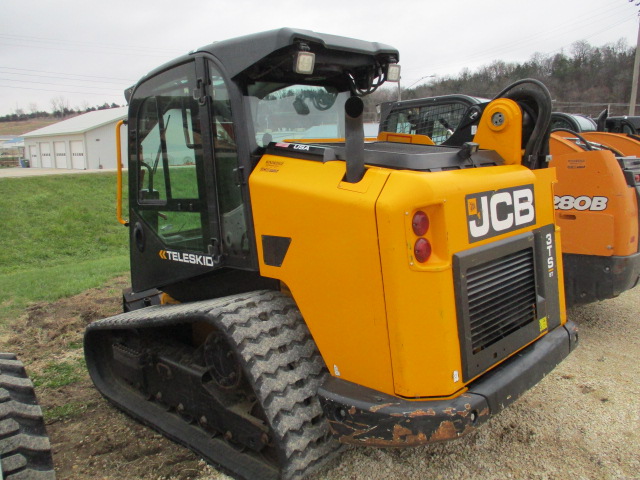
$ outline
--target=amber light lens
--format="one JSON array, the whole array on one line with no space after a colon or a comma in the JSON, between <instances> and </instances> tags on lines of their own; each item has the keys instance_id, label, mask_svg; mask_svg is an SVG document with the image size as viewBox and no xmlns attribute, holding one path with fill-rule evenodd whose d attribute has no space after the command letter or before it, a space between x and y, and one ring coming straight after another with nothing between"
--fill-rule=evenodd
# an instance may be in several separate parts
<instances>
[{"instance_id":1,"label":"amber light lens","mask_svg":"<svg viewBox=\"0 0 640 480\"><path fill-rule=\"evenodd\" d=\"M432 248L430 243L427 239L423 238L419 238L415 243L414 248L414 254L415 258L419 263L423 263L427 261L430 257L432 252Z\"/></svg>"},{"instance_id":2,"label":"amber light lens","mask_svg":"<svg viewBox=\"0 0 640 480\"><path fill-rule=\"evenodd\" d=\"M413 231L416 236L424 236L427 232L429 228L429 219L425 212L419 211L414 214L412 221L412 227Z\"/></svg>"}]
</instances>

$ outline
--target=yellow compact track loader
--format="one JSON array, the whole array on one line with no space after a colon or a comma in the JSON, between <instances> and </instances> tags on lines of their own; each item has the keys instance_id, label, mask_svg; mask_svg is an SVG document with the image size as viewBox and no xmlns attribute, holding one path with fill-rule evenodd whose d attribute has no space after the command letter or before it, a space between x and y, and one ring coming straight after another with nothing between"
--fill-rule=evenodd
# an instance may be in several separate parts
<instances>
[{"instance_id":1,"label":"yellow compact track loader","mask_svg":"<svg viewBox=\"0 0 640 480\"><path fill-rule=\"evenodd\" d=\"M371 93L386 80L399 79L398 52L390 46L302 30L282 29L219 42L199 49L153 71L128 90L128 220L120 219L130 230L132 288L124 293L124 313L90 324L85 335L85 354L90 375L102 394L124 411L198 453L222 470L242 479L303 478L334 456L341 443L387 447L412 446L456 438L471 431L511 404L552 370L577 344L577 330L565 317L559 237L552 198L555 170L523 167L521 144L526 144L528 164L544 160L550 98L539 98L534 129L523 129L523 111L513 99L498 99L487 107L478 127L478 142L449 147L383 141L364 143L361 96Z\"/></svg>"},{"instance_id":2,"label":"yellow compact track loader","mask_svg":"<svg viewBox=\"0 0 640 480\"><path fill-rule=\"evenodd\" d=\"M612 298L637 285L640 280L640 250L638 229L640 190L640 136L596 131L596 122L584 116L553 112L552 117L549 150L551 161L542 165L556 167L558 182L554 188L557 225L561 226L566 302L568 307ZM479 118L489 100L463 95L447 95L436 97L381 104L380 132L384 135L399 133L425 135L442 145L460 145L475 138ZM530 123L531 115L527 99L517 99ZM509 94L512 88L508 87L500 96Z\"/></svg>"}]
</instances>

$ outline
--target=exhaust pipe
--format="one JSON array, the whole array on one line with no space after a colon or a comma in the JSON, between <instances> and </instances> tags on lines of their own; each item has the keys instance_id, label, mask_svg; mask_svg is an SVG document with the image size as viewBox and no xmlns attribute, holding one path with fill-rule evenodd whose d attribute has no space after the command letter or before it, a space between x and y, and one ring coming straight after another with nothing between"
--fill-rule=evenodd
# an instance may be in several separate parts
<instances>
[{"instance_id":1,"label":"exhaust pipe","mask_svg":"<svg viewBox=\"0 0 640 480\"><path fill-rule=\"evenodd\" d=\"M363 117L364 103L360 97L352 96L345 102L345 143L346 165L346 182L353 183L358 183L363 177L365 172L364 157L364 136Z\"/></svg>"}]
</instances>

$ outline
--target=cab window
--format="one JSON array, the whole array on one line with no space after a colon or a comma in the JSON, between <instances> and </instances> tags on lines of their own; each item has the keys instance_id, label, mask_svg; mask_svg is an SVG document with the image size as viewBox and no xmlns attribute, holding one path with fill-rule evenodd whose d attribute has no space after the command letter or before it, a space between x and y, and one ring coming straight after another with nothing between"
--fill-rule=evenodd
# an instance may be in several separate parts
<instances>
[{"instance_id":1,"label":"cab window","mask_svg":"<svg viewBox=\"0 0 640 480\"><path fill-rule=\"evenodd\" d=\"M148 225L155 231L165 245L176 249L204 251L208 228L206 210L203 162L198 102L193 98L192 89L195 82L195 66L190 63L178 67L152 78L141 87L144 99L139 107L136 146L138 209Z\"/></svg>"}]
</instances>

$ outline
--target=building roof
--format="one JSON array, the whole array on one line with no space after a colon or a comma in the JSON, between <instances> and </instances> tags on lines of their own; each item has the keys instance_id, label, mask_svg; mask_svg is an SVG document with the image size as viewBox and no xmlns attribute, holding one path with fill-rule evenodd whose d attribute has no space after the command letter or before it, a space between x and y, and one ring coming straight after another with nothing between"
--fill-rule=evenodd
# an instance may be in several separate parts
<instances>
[{"instance_id":1,"label":"building roof","mask_svg":"<svg viewBox=\"0 0 640 480\"><path fill-rule=\"evenodd\" d=\"M90 112L26 133L21 136L24 138L73 134L80 134L120 120L126 118L128 107L114 108Z\"/></svg>"},{"instance_id":2,"label":"building roof","mask_svg":"<svg viewBox=\"0 0 640 480\"><path fill-rule=\"evenodd\" d=\"M12 149L17 148L24 147L24 139L21 137L12 137L11 139L4 141L0 138L0 148L5 149Z\"/></svg>"}]
</instances>

